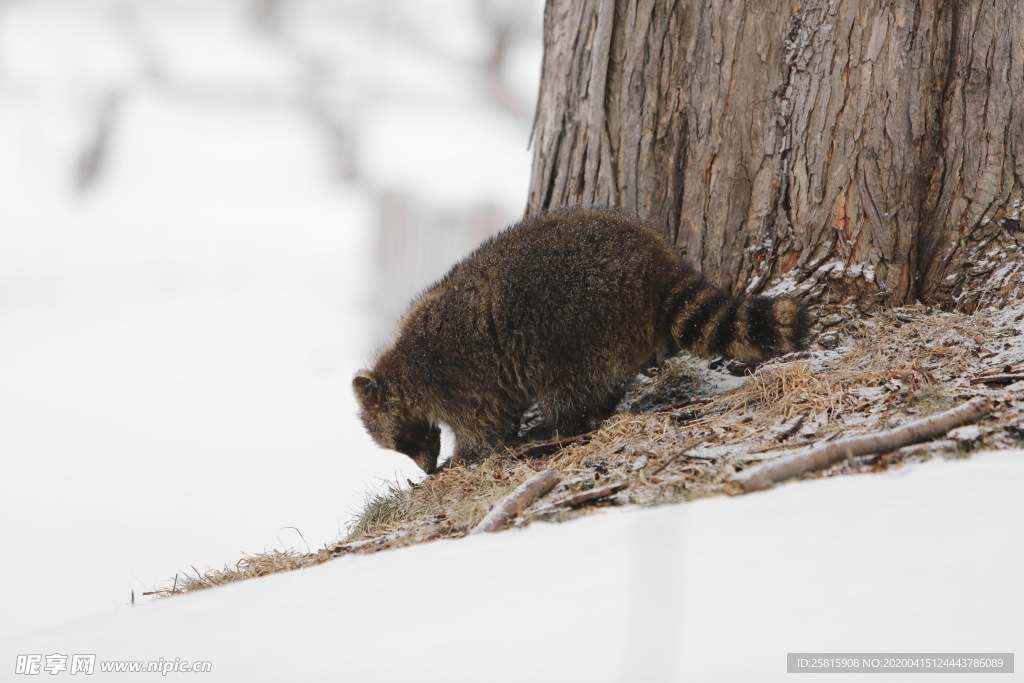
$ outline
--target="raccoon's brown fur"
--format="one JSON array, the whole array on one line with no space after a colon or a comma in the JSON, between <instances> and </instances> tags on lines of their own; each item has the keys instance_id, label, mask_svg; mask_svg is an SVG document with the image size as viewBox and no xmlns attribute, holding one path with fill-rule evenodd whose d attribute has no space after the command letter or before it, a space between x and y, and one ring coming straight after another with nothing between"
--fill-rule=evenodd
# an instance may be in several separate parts
<instances>
[{"instance_id":1,"label":"raccoon's brown fur","mask_svg":"<svg viewBox=\"0 0 1024 683\"><path fill-rule=\"evenodd\" d=\"M514 440L524 410L536 400L551 429L563 435L585 431L589 420L600 415L623 382L633 376L659 348L686 348L703 355L724 355L754 361L802 347L809 319L801 305L788 298L733 297L708 284L655 233L636 219L611 211L595 209L561 209L528 217L480 246L412 304L393 344L379 355L372 370L361 371L352 382L366 428L379 445L410 455L428 474L436 468L439 445L439 425L449 425L456 437L454 464L477 459Z\"/></svg>"}]
</instances>

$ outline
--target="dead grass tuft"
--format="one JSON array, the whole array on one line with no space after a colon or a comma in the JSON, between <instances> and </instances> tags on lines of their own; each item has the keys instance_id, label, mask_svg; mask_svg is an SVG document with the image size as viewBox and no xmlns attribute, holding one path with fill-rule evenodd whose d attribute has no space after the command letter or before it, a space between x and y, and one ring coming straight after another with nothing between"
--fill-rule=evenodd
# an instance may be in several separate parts
<instances>
[{"instance_id":1,"label":"dead grass tuft","mask_svg":"<svg viewBox=\"0 0 1024 683\"><path fill-rule=\"evenodd\" d=\"M948 376L964 373L976 365L979 347L991 331L983 317L952 313L921 313L911 308L898 311L884 311L870 318L852 320L843 328L853 343L842 364L846 369L857 369L865 375L886 376L914 365L927 372L936 370Z\"/></svg>"},{"instance_id":2,"label":"dead grass tuft","mask_svg":"<svg viewBox=\"0 0 1024 683\"><path fill-rule=\"evenodd\" d=\"M808 411L831 413L839 408L842 402L844 386L843 379L817 373L809 362L797 362L774 363L760 369L742 386L725 394L705 407L705 412L709 414L705 422L743 410L754 412L764 421L788 420Z\"/></svg>"},{"instance_id":3,"label":"dead grass tuft","mask_svg":"<svg viewBox=\"0 0 1024 683\"><path fill-rule=\"evenodd\" d=\"M383 489L370 494L364 512L352 525L344 543L354 543L371 538L392 536L401 531L419 531L436 537L467 533L484 517L495 500L507 494L537 471L527 463L509 455L495 455L473 468L448 468L410 487L404 487L392 482L385 482Z\"/></svg>"},{"instance_id":4,"label":"dead grass tuft","mask_svg":"<svg viewBox=\"0 0 1024 683\"><path fill-rule=\"evenodd\" d=\"M171 586L147 594L155 594L162 597L210 588L234 582L302 568L323 563L332 557L331 551L326 548L316 553L302 554L293 550L273 550L244 557L233 566L227 566L220 570L209 570L201 572L193 566L193 575L186 572L174 578Z\"/></svg>"},{"instance_id":5,"label":"dead grass tuft","mask_svg":"<svg viewBox=\"0 0 1024 683\"><path fill-rule=\"evenodd\" d=\"M944 387L937 385L928 385L910 395L907 399L908 406L915 408L921 416L926 416L950 409L955 405L952 397Z\"/></svg>"}]
</instances>

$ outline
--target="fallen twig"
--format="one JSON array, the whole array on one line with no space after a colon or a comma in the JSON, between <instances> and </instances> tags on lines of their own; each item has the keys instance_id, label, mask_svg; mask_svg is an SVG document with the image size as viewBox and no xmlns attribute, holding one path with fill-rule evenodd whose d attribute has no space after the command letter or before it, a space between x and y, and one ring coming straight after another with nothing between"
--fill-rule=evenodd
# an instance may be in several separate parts
<instances>
[{"instance_id":1,"label":"fallen twig","mask_svg":"<svg viewBox=\"0 0 1024 683\"><path fill-rule=\"evenodd\" d=\"M807 439L764 447L759 450L749 453L752 456L777 450L788 450L810 446L820 443L830 442L837 438L842 432L836 431L823 439L816 440L814 439Z\"/></svg>"},{"instance_id":2,"label":"fallen twig","mask_svg":"<svg viewBox=\"0 0 1024 683\"><path fill-rule=\"evenodd\" d=\"M532 503L547 493L557 485L559 480L557 475L553 469L546 469L535 475L519 486L514 491L499 502L472 531L473 534L484 532L490 532L499 530L516 518Z\"/></svg>"},{"instance_id":3,"label":"fallen twig","mask_svg":"<svg viewBox=\"0 0 1024 683\"><path fill-rule=\"evenodd\" d=\"M958 442L952 439L942 439L940 440L935 440L923 443L912 444L901 448L894 452L892 455L902 457L944 449L956 450L959 446Z\"/></svg>"},{"instance_id":4,"label":"fallen twig","mask_svg":"<svg viewBox=\"0 0 1024 683\"><path fill-rule=\"evenodd\" d=\"M690 399L685 399L672 404L665 408L660 410L659 412L667 412L687 407L705 404L709 402L712 399L704 398L688 398Z\"/></svg>"},{"instance_id":5,"label":"fallen twig","mask_svg":"<svg viewBox=\"0 0 1024 683\"><path fill-rule=\"evenodd\" d=\"M982 383L1006 385L1011 384L1024 379L1024 374L996 374L998 375L979 376L970 380L970 384L977 384Z\"/></svg>"},{"instance_id":6,"label":"fallen twig","mask_svg":"<svg viewBox=\"0 0 1024 683\"><path fill-rule=\"evenodd\" d=\"M809 411L805 411L786 425L785 423L771 438L771 440L782 442L792 436L801 428L809 414Z\"/></svg>"},{"instance_id":7,"label":"fallen twig","mask_svg":"<svg viewBox=\"0 0 1024 683\"><path fill-rule=\"evenodd\" d=\"M578 493L558 501L553 506L576 506L615 494L623 490L628 487L626 481L601 487L592 489Z\"/></svg>"},{"instance_id":8,"label":"fallen twig","mask_svg":"<svg viewBox=\"0 0 1024 683\"><path fill-rule=\"evenodd\" d=\"M692 441L684 445L677 453L667 460L650 474L651 477L655 476L661 472L691 449L707 441L712 438L713 434L709 434L700 439Z\"/></svg>"},{"instance_id":9,"label":"fallen twig","mask_svg":"<svg viewBox=\"0 0 1024 683\"><path fill-rule=\"evenodd\" d=\"M777 482L810 471L822 469L851 457L892 451L904 446L928 440L944 434L954 427L974 422L993 410L992 402L987 397L978 397L958 407L900 427L875 434L852 437L812 448L805 452L792 454L773 461L754 466L734 476L726 483L725 490L730 496L761 490Z\"/></svg>"}]
</instances>

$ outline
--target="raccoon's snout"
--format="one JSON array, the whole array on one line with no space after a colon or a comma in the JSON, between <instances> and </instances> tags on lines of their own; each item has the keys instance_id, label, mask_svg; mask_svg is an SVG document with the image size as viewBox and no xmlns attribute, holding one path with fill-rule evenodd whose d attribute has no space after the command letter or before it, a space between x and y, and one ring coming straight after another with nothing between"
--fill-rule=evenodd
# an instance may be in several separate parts
<instances>
[{"instance_id":1,"label":"raccoon's snout","mask_svg":"<svg viewBox=\"0 0 1024 683\"><path fill-rule=\"evenodd\" d=\"M426 451L412 457L412 459L426 474L430 475L437 471L437 464L438 454L435 452Z\"/></svg>"},{"instance_id":2,"label":"raccoon's snout","mask_svg":"<svg viewBox=\"0 0 1024 683\"><path fill-rule=\"evenodd\" d=\"M404 454L411 458L425 473L430 474L437 470L437 462L440 451L440 428L425 421L411 424L401 431L395 441L394 450Z\"/></svg>"}]
</instances>

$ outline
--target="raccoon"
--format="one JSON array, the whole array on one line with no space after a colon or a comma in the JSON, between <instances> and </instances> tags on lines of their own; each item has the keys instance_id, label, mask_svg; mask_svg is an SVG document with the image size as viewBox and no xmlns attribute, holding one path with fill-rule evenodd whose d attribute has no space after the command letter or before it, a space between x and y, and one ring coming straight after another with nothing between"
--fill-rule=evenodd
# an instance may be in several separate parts
<instances>
[{"instance_id":1,"label":"raccoon","mask_svg":"<svg viewBox=\"0 0 1024 683\"><path fill-rule=\"evenodd\" d=\"M723 355L753 362L803 347L810 319L803 306L788 297L732 296L709 284L658 235L636 218L610 210L571 208L531 215L481 245L411 304L393 344L380 353L371 369L360 371L352 382L366 430L380 446L409 455L427 474L436 470L440 444L439 425L449 425L456 439L452 465L468 463L515 442L523 411L537 401L549 430L562 436L585 432L590 421L604 416L614 404L615 391L659 351L687 349L705 356Z\"/></svg>"}]
</instances>

